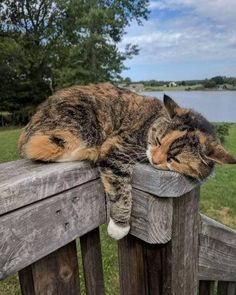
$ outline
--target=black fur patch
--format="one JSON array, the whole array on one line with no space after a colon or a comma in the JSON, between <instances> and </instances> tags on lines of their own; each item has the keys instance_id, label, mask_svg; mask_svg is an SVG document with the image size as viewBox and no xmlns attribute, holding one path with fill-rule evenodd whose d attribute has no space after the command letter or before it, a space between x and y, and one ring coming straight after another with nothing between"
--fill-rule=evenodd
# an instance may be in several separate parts
<instances>
[{"instance_id":1,"label":"black fur patch","mask_svg":"<svg viewBox=\"0 0 236 295\"><path fill-rule=\"evenodd\" d=\"M54 135L50 137L51 142L57 145L62 148L64 148L66 143L67 142L63 139L57 136L54 136Z\"/></svg>"}]
</instances>

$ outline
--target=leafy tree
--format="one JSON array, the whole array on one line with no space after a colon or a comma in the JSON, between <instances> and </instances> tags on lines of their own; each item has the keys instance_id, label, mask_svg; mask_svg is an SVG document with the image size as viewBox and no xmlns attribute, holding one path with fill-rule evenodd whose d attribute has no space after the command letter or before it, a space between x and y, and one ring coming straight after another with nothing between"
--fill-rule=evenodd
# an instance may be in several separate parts
<instances>
[{"instance_id":1,"label":"leafy tree","mask_svg":"<svg viewBox=\"0 0 236 295\"><path fill-rule=\"evenodd\" d=\"M0 101L1 107L13 110L22 106L38 104L42 100L56 88L77 83L86 83L113 80L119 79L121 71L125 68L124 61L139 52L136 45L127 44L124 51L119 50L118 44L124 36L126 27L130 25L133 20L141 24L143 19L147 19L149 12L147 6L148 0L92 0L88 1L80 0L5 0L0 2L1 23L0 28L0 72L1 76Z\"/></svg>"},{"instance_id":2,"label":"leafy tree","mask_svg":"<svg viewBox=\"0 0 236 295\"><path fill-rule=\"evenodd\" d=\"M225 77L220 76L216 76L212 78L211 77L211 81L214 81L216 85L221 85L225 83Z\"/></svg>"},{"instance_id":3,"label":"leafy tree","mask_svg":"<svg viewBox=\"0 0 236 295\"><path fill-rule=\"evenodd\" d=\"M211 80L204 80L203 82L203 86L206 88L215 88L217 85L215 81Z\"/></svg>"},{"instance_id":4,"label":"leafy tree","mask_svg":"<svg viewBox=\"0 0 236 295\"><path fill-rule=\"evenodd\" d=\"M129 77L125 77L127 78L123 79L123 82L127 84L131 84L132 82L131 78Z\"/></svg>"}]
</instances>

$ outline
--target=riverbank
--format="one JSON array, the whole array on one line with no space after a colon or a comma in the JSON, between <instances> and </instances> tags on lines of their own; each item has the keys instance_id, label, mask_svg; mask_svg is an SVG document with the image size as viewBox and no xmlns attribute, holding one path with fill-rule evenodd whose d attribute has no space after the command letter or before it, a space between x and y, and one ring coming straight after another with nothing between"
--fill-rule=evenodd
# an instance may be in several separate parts
<instances>
[{"instance_id":1,"label":"riverbank","mask_svg":"<svg viewBox=\"0 0 236 295\"><path fill-rule=\"evenodd\" d=\"M236 91L236 87L232 86L232 85L224 87L214 87L209 88L202 86L204 85L198 84L200 85L188 86L182 86L182 85L170 87L166 86L152 86L144 87L142 91L143 92L152 92L159 91L157 92L172 91Z\"/></svg>"}]
</instances>

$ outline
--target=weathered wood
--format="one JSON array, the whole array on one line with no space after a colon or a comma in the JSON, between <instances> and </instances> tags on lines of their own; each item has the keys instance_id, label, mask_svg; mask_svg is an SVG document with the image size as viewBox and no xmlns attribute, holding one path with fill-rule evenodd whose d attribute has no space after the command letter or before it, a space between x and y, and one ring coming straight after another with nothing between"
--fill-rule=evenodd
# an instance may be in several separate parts
<instances>
[{"instance_id":1,"label":"weathered wood","mask_svg":"<svg viewBox=\"0 0 236 295\"><path fill-rule=\"evenodd\" d=\"M94 167L93 170L88 163L82 162L59 163L47 164L41 164L25 160L20 160L18 161L0 164L0 215L51 196L95 179L99 177L98 172Z\"/></svg>"},{"instance_id":2,"label":"weathered wood","mask_svg":"<svg viewBox=\"0 0 236 295\"><path fill-rule=\"evenodd\" d=\"M18 160L18 161L0 164L0 215L56 194L72 188L87 182L99 178L97 168L92 168L90 164L85 162L51 163L52 164L37 163L26 160ZM198 181L194 181L189 178L177 173L169 171L163 171L155 169L149 165L137 165L134 172L133 181L133 187L150 193L160 197L173 197L180 196L189 191L200 184Z\"/></svg>"},{"instance_id":3,"label":"weathered wood","mask_svg":"<svg viewBox=\"0 0 236 295\"><path fill-rule=\"evenodd\" d=\"M148 290L148 295L164 295L163 290L163 266L164 268L163 261L163 251L165 247L164 245L156 245L145 243L143 242L145 246L145 253L144 257L145 259L146 271Z\"/></svg>"},{"instance_id":4,"label":"weathered wood","mask_svg":"<svg viewBox=\"0 0 236 295\"><path fill-rule=\"evenodd\" d=\"M106 212L102 186L100 181L96 180L75 188L63 193L41 201L1 216L0 221L0 247L2 255L0 257L0 279L21 269L68 243L76 238L88 232L106 222Z\"/></svg>"},{"instance_id":5,"label":"weathered wood","mask_svg":"<svg viewBox=\"0 0 236 295\"><path fill-rule=\"evenodd\" d=\"M135 168L133 176L132 183L133 187L138 189L160 197L179 197L188 192L189 192L202 183L202 182L193 179L185 176L176 172L160 170L155 169L149 165L138 164Z\"/></svg>"},{"instance_id":6,"label":"weathered wood","mask_svg":"<svg viewBox=\"0 0 236 295\"><path fill-rule=\"evenodd\" d=\"M76 245L75 240L67 245L61 248L40 260L36 262L19 272L19 276L21 287L22 295L80 295L79 278Z\"/></svg>"},{"instance_id":7,"label":"weathered wood","mask_svg":"<svg viewBox=\"0 0 236 295\"><path fill-rule=\"evenodd\" d=\"M236 281L236 231L229 228L201 214L200 246L199 257L199 278L205 280Z\"/></svg>"},{"instance_id":8,"label":"weathered wood","mask_svg":"<svg viewBox=\"0 0 236 295\"><path fill-rule=\"evenodd\" d=\"M132 225L130 233L135 236L149 243L165 243L171 240L172 225L172 198L159 198L138 190L134 188L132 192L133 198L133 204L131 222Z\"/></svg>"},{"instance_id":9,"label":"weathered wood","mask_svg":"<svg viewBox=\"0 0 236 295\"><path fill-rule=\"evenodd\" d=\"M217 295L236 295L236 283L234 282L229 282L219 281L218 284L217 291Z\"/></svg>"},{"instance_id":10,"label":"weathered wood","mask_svg":"<svg viewBox=\"0 0 236 295\"><path fill-rule=\"evenodd\" d=\"M173 214L172 237L171 241L166 246L166 263L163 263L164 268L163 270L164 274L163 287L163 294L168 295L195 295L197 291L198 281L198 230L199 226L198 203L199 188L194 190L184 195L180 198L173 199Z\"/></svg>"},{"instance_id":11,"label":"weathered wood","mask_svg":"<svg viewBox=\"0 0 236 295\"><path fill-rule=\"evenodd\" d=\"M199 295L212 295L216 294L214 292L215 282L213 281L200 281L199 284Z\"/></svg>"},{"instance_id":12,"label":"weathered wood","mask_svg":"<svg viewBox=\"0 0 236 295\"><path fill-rule=\"evenodd\" d=\"M99 232L99 228L97 228L87 234L83 235L80 239L81 250L82 254L83 265L86 290L86 295L105 295L104 283L102 263L101 247L100 242Z\"/></svg>"},{"instance_id":13,"label":"weathered wood","mask_svg":"<svg viewBox=\"0 0 236 295\"><path fill-rule=\"evenodd\" d=\"M149 295L148 290L146 272L146 268L144 256L144 252L143 241L136 238L131 235L128 235L118 242L119 265L120 275L120 295Z\"/></svg>"}]
</instances>

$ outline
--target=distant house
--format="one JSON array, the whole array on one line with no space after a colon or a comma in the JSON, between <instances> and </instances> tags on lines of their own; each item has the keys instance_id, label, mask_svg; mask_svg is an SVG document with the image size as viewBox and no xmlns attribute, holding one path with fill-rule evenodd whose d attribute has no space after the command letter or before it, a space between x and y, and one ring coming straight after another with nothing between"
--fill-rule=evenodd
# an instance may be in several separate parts
<instances>
[{"instance_id":1,"label":"distant house","mask_svg":"<svg viewBox=\"0 0 236 295\"><path fill-rule=\"evenodd\" d=\"M178 85L174 82L169 82L168 86L169 84L169 87L176 87Z\"/></svg>"}]
</instances>

